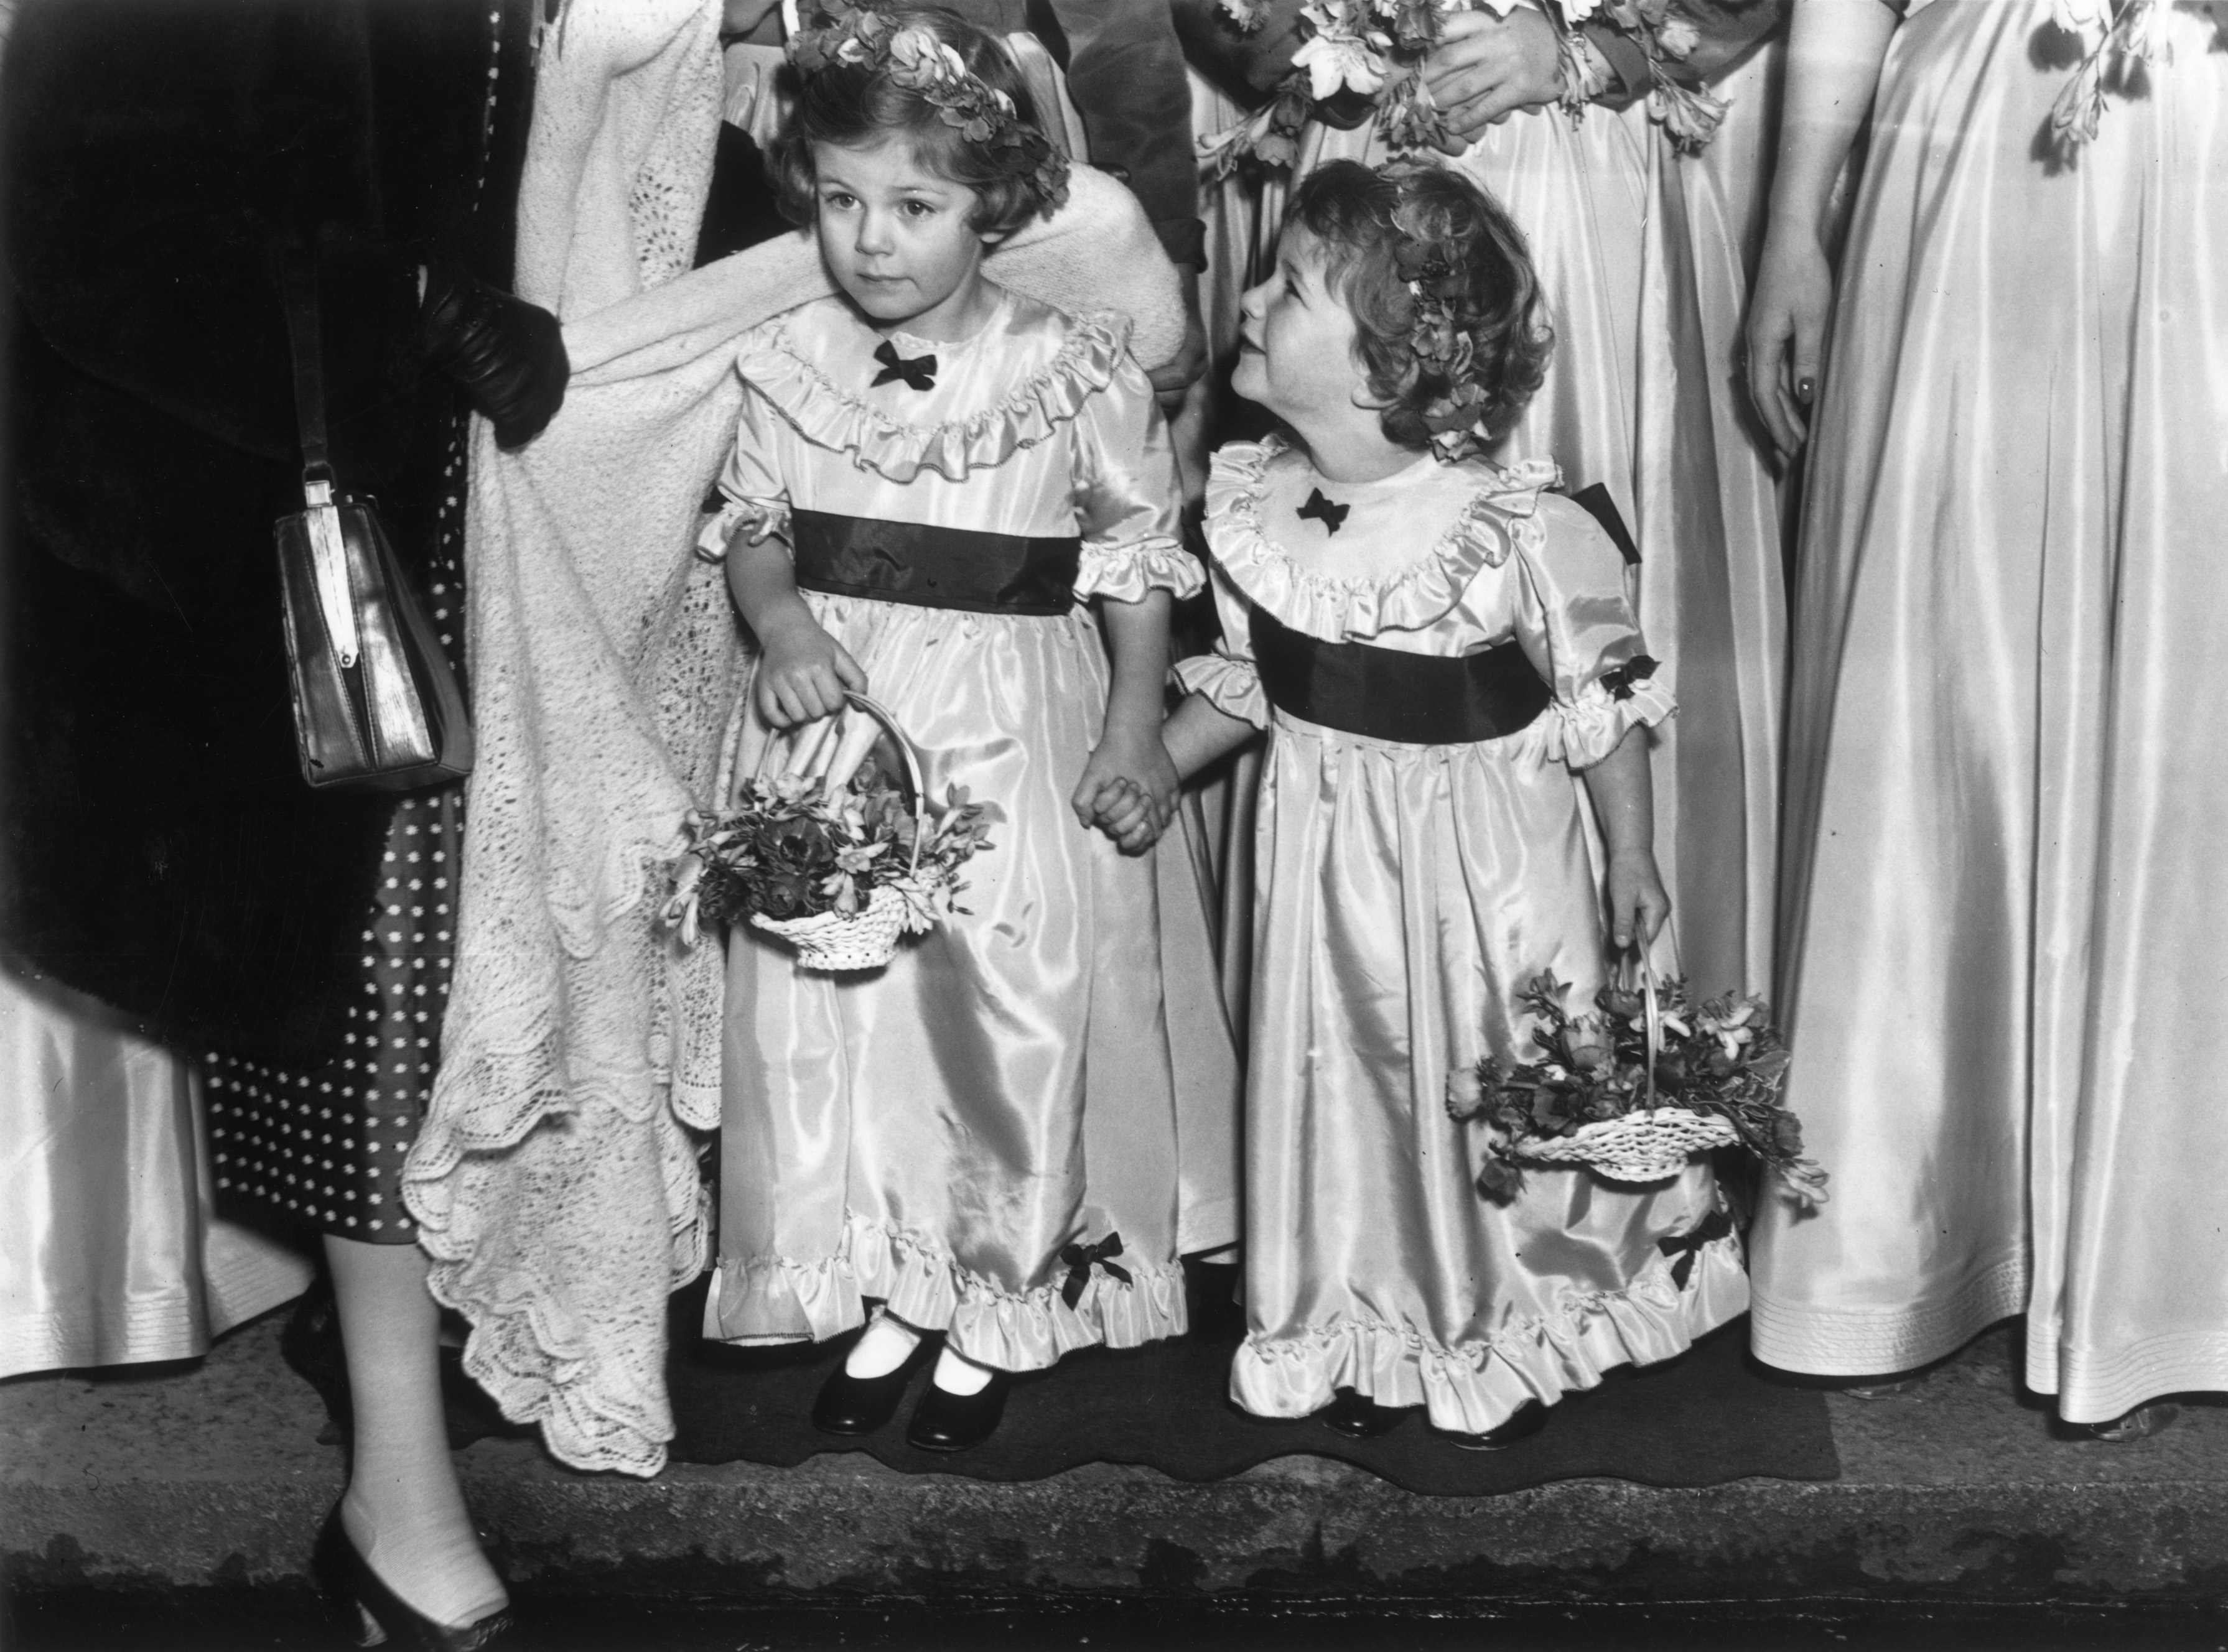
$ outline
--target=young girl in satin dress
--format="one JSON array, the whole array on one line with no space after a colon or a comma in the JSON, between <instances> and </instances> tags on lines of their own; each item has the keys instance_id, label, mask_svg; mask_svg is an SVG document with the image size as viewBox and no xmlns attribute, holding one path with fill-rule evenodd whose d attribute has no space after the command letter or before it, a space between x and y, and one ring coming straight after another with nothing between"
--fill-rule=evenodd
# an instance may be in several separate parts
<instances>
[{"instance_id":1,"label":"young girl in satin dress","mask_svg":"<svg viewBox=\"0 0 2228 1652\"><path fill-rule=\"evenodd\" d=\"M1104 794L1166 823L1177 781L1160 738L1169 603L1202 582L1178 539L1174 460L1151 388L1113 317L1072 318L985 281L983 252L1064 192L1064 164L1038 130L1027 91L999 44L944 11L894 6L807 29L792 45L803 89L775 163L788 212L811 225L841 296L802 307L746 335L738 354L746 402L706 553L725 557L734 602L759 647L749 743L840 711L849 690L887 705L920 751L934 798L955 786L1003 811L990 848L970 863L958 913L870 973L806 973L778 943L741 931L730 940L720 1260L706 1332L739 1343L828 1339L873 1320L822 1393L814 1420L832 1433L869 1433L891 1419L919 1358L943 1344L907 1438L925 1449L962 1450L996 1427L1008 1373L1047 1367L1080 1346L1130 1346L1183 1331L1175 1062L1164 1010L1154 865L1089 824Z\"/></svg>"},{"instance_id":2,"label":"young girl in satin dress","mask_svg":"<svg viewBox=\"0 0 2228 1652\"><path fill-rule=\"evenodd\" d=\"M1632 613L1621 553L1542 461L1507 470L1466 453L1521 410L1550 348L1521 237L1501 208L1465 177L1430 165L1332 163L1296 190L1271 278L1247 293L1236 389L1279 417L1290 434L1223 448L1213 459L1207 519L1223 645L1177 667L1188 695L1165 730L1178 772L1188 774L1265 727L1270 736L1259 800L1246 1134L1245 1339L1233 1363L1233 1398L1263 1416L1310 1415L1356 1438L1393 1426L1413 1406L1462 1445L1494 1446L1535 1429L1558 1400L1619 1364L1667 1359L1746 1306L1737 1239L1695 1234L1717 1209L1707 1167L1642 1188L1610 1183L1583 1170L1532 1170L1505 1206L1476 1191L1482 1143L1445 1109L1448 1080L1486 1056L1528 1056L1530 1032L1517 994L1543 970L1570 982L1572 1005L1590 1007L1615 947L1650 940L1669 910L1652 853L1647 727L1671 714ZM1590 793L1605 848L1607 928L1579 793ZM1109 811L1117 834L1150 831L1142 800Z\"/></svg>"}]
</instances>

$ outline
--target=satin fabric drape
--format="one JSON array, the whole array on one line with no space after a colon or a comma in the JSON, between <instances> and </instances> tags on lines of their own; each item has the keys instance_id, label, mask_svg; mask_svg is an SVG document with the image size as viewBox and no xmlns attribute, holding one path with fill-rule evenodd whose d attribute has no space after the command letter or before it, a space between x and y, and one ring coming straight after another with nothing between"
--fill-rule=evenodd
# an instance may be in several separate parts
<instances>
[{"instance_id":1,"label":"satin fabric drape","mask_svg":"<svg viewBox=\"0 0 2228 1652\"><path fill-rule=\"evenodd\" d=\"M2204 14L2161 8L2170 56L2148 67L2140 95L2110 95L2097 137L2068 164L2048 161L2040 141L2078 48L2052 28L2050 0L1934 0L1892 38L1875 105L1871 155L1853 220L1809 476L1791 700L1786 979L1795 1049L1789 1096L1834 1184L1834 1202L1813 1218L1770 1208L1756 1231L1756 1350L1774 1365L1835 1375L1894 1371L1943 1356L1997 1317L2027 1313L2026 1380L2075 1421L2102 1421L2162 1392L2228 1387L2228 1281L2218 1228L2228 1199L2228 1033L2218 996L2228 960L2228 885L2216 852L2228 781L2212 742L2228 710L2219 648L2228 611L2220 550L2228 479L2228 63Z\"/></svg>"},{"instance_id":2,"label":"satin fabric drape","mask_svg":"<svg viewBox=\"0 0 2228 1652\"><path fill-rule=\"evenodd\" d=\"M93 1000L0 967L0 1377L51 1368L175 1360L205 1353L211 1337L300 1293L310 1279L308 1263L293 1251L212 1215L210 1177L190 1068L179 1057L125 1030L119 1017Z\"/></svg>"}]
</instances>

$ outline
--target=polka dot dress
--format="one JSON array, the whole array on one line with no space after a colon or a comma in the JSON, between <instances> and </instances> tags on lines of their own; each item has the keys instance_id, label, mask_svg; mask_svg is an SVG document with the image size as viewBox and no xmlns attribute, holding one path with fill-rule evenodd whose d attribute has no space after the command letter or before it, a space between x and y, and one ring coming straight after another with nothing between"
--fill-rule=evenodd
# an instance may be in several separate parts
<instances>
[{"instance_id":1,"label":"polka dot dress","mask_svg":"<svg viewBox=\"0 0 2228 1652\"><path fill-rule=\"evenodd\" d=\"M387 827L377 894L362 930L361 997L350 1011L341 1056L319 1068L298 1071L257 1063L219 1050L207 1053L204 1077L219 1201L236 1212L371 1242L413 1243L416 1233L401 1196L401 1169L429 1104L453 963L458 862L463 847L464 792L462 782L401 800ZM435 549L427 564L429 611L452 664L462 673L464 613L462 563L468 421L458 418L445 456ZM504 17L499 8L490 11L488 87L477 185L483 189L498 93Z\"/></svg>"}]
</instances>

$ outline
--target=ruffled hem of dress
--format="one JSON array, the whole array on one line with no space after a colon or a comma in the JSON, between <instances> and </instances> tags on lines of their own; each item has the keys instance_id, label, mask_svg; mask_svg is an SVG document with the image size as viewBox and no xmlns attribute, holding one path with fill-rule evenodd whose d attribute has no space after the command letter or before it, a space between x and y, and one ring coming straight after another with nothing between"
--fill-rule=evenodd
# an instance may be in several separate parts
<instances>
[{"instance_id":1,"label":"ruffled hem of dress","mask_svg":"<svg viewBox=\"0 0 2228 1652\"><path fill-rule=\"evenodd\" d=\"M790 507L784 501L723 496L725 502L719 512L700 533L695 545L698 556L706 561L724 562L737 528L746 525L762 538L771 535L788 542L791 538Z\"/></svg>"},{"instance_id":2,"label":"ruffled hem of dress","mask_svg":"<svg viewBox=\"0 0 2228 1652\"><path fill-rule=\"evenodd\" d=\"M1074 590L1078 600L1096 597L1123 603L1140 603L1154 590L1168 590L1177 601L1191 596L1204 587L1204 571L1195 558L1174 538L1156 537L1111 545L1086 541L1082 546Z\"/></svg>"},{"instance_id":3,"label":"ruffled hem of dress","mask_svg":"<svg viewBox=\"0 0 2228 1652\"><path fill-rule=\"evenodd\" d=\"M1545 532L1536 515L1538 494L1559 482L1559 470L1545 459L1489 470L1478 488L1428 552L1386 578L1334 578L1304 570L1271 539L1260 524L1259 508L1270 464L1288 445L1274 435L1260 442L1228 443L1214 455L1207 490L1207 518L1217 564L1243 595L1285 626L1326 641L1367 639L1389 629L1418 629L1438 621L1457 605L1482 569L1501 566L1517 548L1535 552L1544 545Z\"/></svg>"},{"instance_id":4,"label":"ruffled hem of dress","mask_svg":"<svg viewBox=\"0 0 2228 1652\"><path fill-rule=\"evenodd\" d=\"M738 372L811 442L852 454L856 462L893 482L906 482L927 468L954 482L964 481L974 468L997 466L1020 448L1042 443L1078 416L1089 398L1111 385L1126 358L1129 322L1117 316L1070 318L1068 335L1049 362L1001 400L966 418L932 426L907 425L842 387L791 347L788 320L781 320L764 336L746 341L738 354Z\"/></svg>"},{"instance_id":5,"label":"ruffled hem of dress","mask_svg":"<svg viewBox=\"0 0 2228 1652\"><path fill-rule=\"evenodd\" d=\"M1173 670L1174 680L1184 692L1201 696L1218 711L1264 730L1270 724L1270 705L1260 685L1258 669L1252 663L1214 652L1185 658L1176 663Z\"/></svg>"},{"instance_id":6,"label":"ruffled hem of dress","mask_svg":"<svg viewBox=\"0 0 2228 1652\"><path fill-rule=\"evenodd\" d=\"M722 1259L715 1273L704 1322L707 1336L740 1343L823 1342L865 1323L867 1299L880 1299L890 1314L917 1329L944 1331L947 1345L976 1362L1009 1372L1046 1368L1078 1349L1098 1345L1125 1349L1183 1334L1188 1327L1181 1265L1119 1258L1132 1283L1125 1285L1096 1267L1072 1308L1063 1299L1059 1284L1015 1294L959 1266L951 1253L914 1234L855 1215L848 1218L842 1245L835 1256L812 1263L778 1256Z\"/></svg>"},{"instance_id":7,"label":"ruffled hem of dress","mask_svg":"<svg viewBox=\"0 0 2228 1652\"><path fill-rule=\"evenodd\" d=\"M1617 698L1598 681L1586 683L1573 703L1555 705L1548 737L1546 756L1578 769L1588 769L1609 756L1633 725L1655 727L1675 713L1676 705L1669 692L1650 678L1631 684L1626 698Z\"/></svg>"},{"instance_id":8,"label":"ruffled hem of dress","mask_svg":"<svg viewBox=\"0 0 2228 1652\"><path fill-rule=\"evenodd\" d=\"M1531 1399L1552 1406L1572 1392L1591 1388L1617 1366L1657 1363L1684 1352L1696 1338L1741 1315L1748 1307L1747 1279L1737 1236L1702 1245L1685 1288L1673 1282L1671 1259L1658 1256L1624 1292L1575 1294L1559 1314L1512 1327L1489 1338L1453 1348L1431 1343L1411 1328L1377 1321L1345 1320L1287 1338L1247 1337L1233 1360L1230 1392L1234 1401L1252 1414L1279 1418L1307 1417L1330 1403L1335 1388L1352 1387L1384 1406L1426 1406L1431 1426L1454 1432L1479 1434L1506 1421Z\"/></svg>"}]
</instances>

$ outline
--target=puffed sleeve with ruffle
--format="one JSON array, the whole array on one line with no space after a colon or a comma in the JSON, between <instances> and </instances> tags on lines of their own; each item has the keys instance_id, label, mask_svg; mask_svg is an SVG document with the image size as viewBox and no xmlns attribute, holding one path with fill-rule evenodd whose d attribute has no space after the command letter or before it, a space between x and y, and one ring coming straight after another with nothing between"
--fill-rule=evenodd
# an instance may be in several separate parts
<instances>
[{"instance_id":1,"label":"puffed sleeve with ruffle","mask_svg":"<svg viewBox=\"0 0 2228 1652\"><path fill-rule=\"evenodd\" d=\"M1178 660L1172 673L1177 685L1186 693L1200 695L1222 713L1265 730L1270 724L1270 705L1261 686L1251 646L1251 602L1217 564L1212 570L1211 579L1221 635L1213 651Z\"/></svg>"},{"instance_id":2,"label":"puffed sleeve with ruffle","mask_svg":"<svg viewBox=\"0 0 2228 1652\"><path fill-rule=\"evenodd\" d=\"M696 546L697 555L707 561L723 561L735 533L745 531L755 539L775 537L788 544L791 539L789 494L782 475L781 453L791 439L790 428L765 395L746 380L736 437L716 485L723 505L700 533Z\"/></svg>"},{"instance_id":3,"label":"puffed sleeve with ruffle","mask_svg":"<svg viewBox=\"0 0 2228 1652\"><path fill-rule=\"evenodd\" d=\"M1623 559L1606 533L1584 508L1558 495L1541 494L1533 520L1540 531L1516 537L1522 587L1516 635L1554 696L1546 754L1581 770L1606 759L1633 725L1654 726L1675 712L1675 702L1655 676L1657 662L1649 656L1627 591Z\"/></svg>"},{"instance_id":4,"label":"puffed sleeve with ruffle","mask_svg":"<svg viewBox=\"0 0 2228 1652\"><path fill-rule=\"evenodd\" d=\"M1076 595L1135 603L1156 589L1181 598L1194 594L1203 585L1203 571L1179 539L1180 491L1172 442L1149 381L1133 357L1124 351L1105 386L1089 396L1076 414L1073 426L1075 507L1083 541Z\"/></svg>"}]
</instances>

